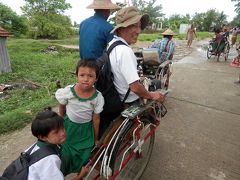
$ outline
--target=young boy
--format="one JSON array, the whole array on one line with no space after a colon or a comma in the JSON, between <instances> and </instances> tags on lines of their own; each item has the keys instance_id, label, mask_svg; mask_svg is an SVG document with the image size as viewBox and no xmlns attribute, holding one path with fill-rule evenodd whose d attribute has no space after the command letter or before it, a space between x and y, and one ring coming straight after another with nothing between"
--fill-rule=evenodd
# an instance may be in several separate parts
<instances>
[{"instance_id":1,"label":"young boy","mask_svg":"<svg viewBox=\"0 0 240 180\"><path fill-rule=\"evenodd\" d=\"M36 117L33 121L31 127L32 134L38 139L36 145L33 146L35 146L32 150L30 154L31 154L40 148L46 146L50 146L55 149L60 151L59 147L58 145L62 144L65 142L66 136L63 123L64 119L55 112L51 111L51 109L48 109L44 111L39 113L38 113ZM53 179L62 180L65 178L64 177L61 171L60 172L61 161L60 157L56 154L52 154L52 155L47 156L33 164L29 167L29 169L28 180L48 180Z\"/></svg>"}]
</instances>

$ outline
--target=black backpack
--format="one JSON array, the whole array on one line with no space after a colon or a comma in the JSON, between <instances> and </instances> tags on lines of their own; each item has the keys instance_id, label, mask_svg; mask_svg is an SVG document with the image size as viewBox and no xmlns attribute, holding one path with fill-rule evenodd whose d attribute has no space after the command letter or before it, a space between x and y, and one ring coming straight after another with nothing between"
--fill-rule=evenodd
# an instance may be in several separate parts
<instances>
[{"instance_id":1,"label":"black backpack","mask_svg":"<svg viewBox=\"0 0 240 180\"><path fill-rule=\"evenodd\" d=\"M116 89L113 82L114 79L113 74L111 71L111 66L110 62L109 55L113 48L114 48L119 45L127 45L121 41L116 41L107 49L105 49L101 57L96 60L96 62L100 70L98 79L96 83L96 89L100 91L102 94L104 98L105 103L103 109L101 113L101 117L109 117L112 119L116 118L122 111L124 102L130 92L130 89L127 91L123 101L120 100L119 94Z\"/></svg>"},{"instance_id":2,"label":"black backpack","mask_svg":"<svg viewBox=\"0 0 240 180\"><path fill-rule=\"evenodd\" d=\"M30 154L32 150L35 146L37 144L35 144L26 152L22 152L19 157L10 164L4 171L1 177L0 176L0 180L27 180L28 178L28 174L29 166L30 166L43 158L50 155L55 154L59 155L59 149L54 145L45 146L40 148L31 154Z\"/></svg>"}]
</instances>

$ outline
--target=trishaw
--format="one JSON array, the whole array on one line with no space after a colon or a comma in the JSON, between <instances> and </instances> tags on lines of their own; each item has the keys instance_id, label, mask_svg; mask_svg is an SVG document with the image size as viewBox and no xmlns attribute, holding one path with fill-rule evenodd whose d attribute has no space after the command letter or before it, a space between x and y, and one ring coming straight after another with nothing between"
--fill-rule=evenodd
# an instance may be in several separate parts
<instances>
[{"instance_id":1,"label":"trishaw","mask_svg":"<svg viewBox=\"0 0 240 180\"><path fill-rule=\"evenodd\" d=\"M154 144L155 132L160 123L161 119L168 112L165 106L159 102L142 100L143 101L139 104L131 106L123 111L120 116L113 121L107 129L101 138L98 146L93 148L91 157L88 163L90 170L85 179L121 179L125 180L134 179L140 179L148 163L151 156ZM138 67L139 73L143 75L142 82L149 90L155 90L153 86L149 89L151 83L147 83L154 79L160 79L162 89L158 90L163 94L166 94L168 86L166 78L170 78L170 62L166 62L161 64L152 63L145 63L141 52L140 50L138 58Z\"/></svg>"},{"instance_id":2,"label":"trishaw","mask_svg":"<svg viewBox=\"0 0 240 180\"><path fill-rule=\"evenodd\" d=\"M217 57L217 61L219 61L220 56L223 56L225 60L226 61L227 61L229 52L230 50L230 45L228 39L225 35L222 36L224 36L222 41L221 43L225 44L224 45L224 48L222 50L218 50L218 48L220 45L220 43L217 45L216 49L213 48L214 40L210 40L208 45L207 48L207 58L210 59L213 55Z\"/></svg>"}]
</instances>

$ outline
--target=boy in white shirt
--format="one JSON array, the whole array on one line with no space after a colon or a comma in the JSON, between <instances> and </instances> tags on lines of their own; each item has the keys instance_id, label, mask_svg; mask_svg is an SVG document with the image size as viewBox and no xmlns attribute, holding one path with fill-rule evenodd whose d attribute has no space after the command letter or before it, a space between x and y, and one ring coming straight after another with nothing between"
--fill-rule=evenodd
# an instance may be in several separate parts
<instances>
[{"instance_id":1,"label":"boy in white shirt","mask_svg":"<svg viewBox=\"0 0 240 180\"><path fill-rule=\"evenodd\" d=\"M63 122L64 121L62 117L60 116L55 112L50 109L48 109L43 112L39 113L33 121L31 127L32 134L38 139L32 150L30 154L31 154L40 148L46 146L50 146L50 147L55 149L60 152L60 146L57 146L64 143L66 138ZM28 180L54 180L52 179L63 180L64 176L60 169L61 164L61 160L58 154L52 154L50 155L45 157L30 166L29 169Z\"/></svg>"}]
</instances>

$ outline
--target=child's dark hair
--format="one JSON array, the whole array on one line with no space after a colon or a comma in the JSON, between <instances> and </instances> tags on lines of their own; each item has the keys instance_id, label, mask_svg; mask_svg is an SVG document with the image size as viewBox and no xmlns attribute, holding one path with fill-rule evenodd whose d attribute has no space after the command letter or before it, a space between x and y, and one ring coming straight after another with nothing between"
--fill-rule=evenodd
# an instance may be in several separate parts
<instances>
[{"instance_id":1,"label":"child's dark hair","mask_svg":"<svg viewBox=\"0 0 240 180\"><path fill-rule=\"evenodd\" d=\"M221 28L217 26L216 25L213 29L214 32L216 33L220 33L221 32Z\"/></svg>"},{"instance_id":2,"label":"child's dark hair","mask_svg":"<svg viewBox=\"0 0 240 180\"><path fill-rule=\"evenodd\" d=\"M55 112L50 109L52 108L45 108L45 110L44 111L37 114L35 118L32 122L31 129L33 135L38 138L40 136L46 136L48 135L50 131L65 127L64 126L64 119Z\"/></svg>"},{"instance_id":3,"label":"child's dark hair","mask_svg":"<svg viewBox=\"0 0 240 180\"><path fill-rule=\"evenodd\" d=\"M95 70L96 74L96 77L98 77L99 71L99 69L96 63L96 60L94 59L89 59L85 60L79 60L76 67L76 71L75 74L78 75L79 68L82 67L87 67Z\"/></svg>"}]
</instances>

